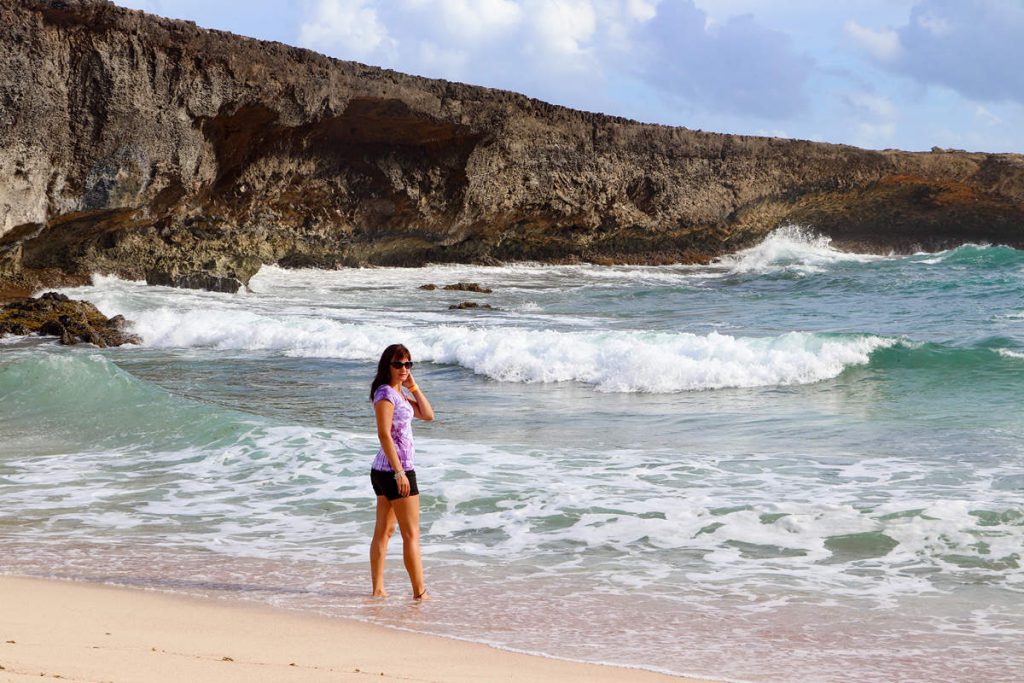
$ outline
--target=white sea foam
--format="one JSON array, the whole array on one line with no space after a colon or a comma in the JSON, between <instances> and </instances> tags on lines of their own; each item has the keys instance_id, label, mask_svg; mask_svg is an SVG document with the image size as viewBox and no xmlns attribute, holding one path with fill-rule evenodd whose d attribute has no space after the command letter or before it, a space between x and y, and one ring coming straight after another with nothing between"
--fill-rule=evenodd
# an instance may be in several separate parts
<instances>
[{"instance_id":1,"label":"white sea foam","mask_svg":"<svg viewBox=\"0 0 1024 683\"><path fill-rule=\"evenodd\" d=\"M676 471L681 454L665 451L615 451L581 464L578 451L554 448L542 453L418 436L418 469L430 484L431 503L424 550L435 564L523 562L533 565L554 552L559 566L534 571L558 576L566 567L586 568L606 593L626 595L672 577L749 599L773 584L889 604L897 597L952 589L942 584L951 577L986 574L998 582L1024 576L1014 561L1024 537L1024 513L1011 493L993 494L984 473L961 467L959 497L952 498L905 474L928 465L902 458L866 458L829 481L827 464L809 467L802 460L686 453L687 464L701 470L701 486L679 489ZM34 533L90 541L141 533L148 544L170 547L204 547L233 556L362 562L368 530L366 460L375 443L373 436L298 426L238 423L239 437L231 444L155 452L144 443L116 452L82 452L47 458L27 456L6 459L5 515L41 520ZM838 552L829 540L858 534L892 538L892 547L873 545ZM866 508L861 501L883 487L892 501ZM998 519L981 519L978 510L999 510ZM997 570L985 569L984 562L1010 562ZM537 486L554 469L559 477ZM751 604L749 609L771 609L770 605ZM136 500L128 511L123 500Z\"/></svg>"},{"instance_id":2,"label":"white sea foam","mask_svg":"<svg viewBox=\"0 0 1024 683\"><path fill-rule=\"evenodd\" d=\"M1015 351L1008 349L1003 348L999 348L995 350L999 355L1007 358L1020 359L1024 359L1024 352Z\"/></svg>"},{"instance_id":3,"label":"white sea foam","mask_svg":"<svg viewBox=\"0 0 1024 683\"><path fill-rule=\"evenodd\" d=\"M276 266L263 266L249 284L253 292L279 294L287 289L297 293L307 287L325 291L387 289L416 291L421 284L445 285L459 281L474 281L498 293L551 291L583 286L670 285L721 275L703 266L684 265L666 266L600 266L587 264L565 265L551 265L524 262L498 266L480 266L456 264L434 265L411 268L346 268L332 271L284 269ZM443 289L434 295L444 295Z\"/></svg>"},{"instance_id":4,"label":"white sea foam","mask_svg":"<svg viewBox=\"0 0 1024 683\"><path fill-rule=\"evenodd\" d=\"M623 331L556 331L514 327L438 325L407 327L344 322L328 318L268 316L242 310L195 310L183 312L164 308L131 314L146 346L161 348L208 348L223 350L276 352L290 356L366 360L374 359L382 348L396 339L405 339L417 360L458 365L501 382L581 382L612 392L658 392L810 383L835 377L848 366L867 363L873 350L896 343L895 339L872 336L832 336L795 332L773 337L739 337L716 333L701 335L686 333Z\"/></svg>"},{"instance_id":5,"label":"white sea foam","mask_svg":"<svg viewBox=\"0 0 1024 683\"><path fill-rule=\"evenodd\" d=\"M373 281L343 283L338 274L289 274L272 269L263 283L275 295L229 296L200 292L161 291L107 279L90 297L108 316L118 312L135 321L135 330L149 347L271 353L298 357L373 360L382 348L397 339L407 343L417 360L456 365L499 381L536 383L573 381L592 385L602 391L667 393L688 390L803 384L834 378L850 366L868 363L872 351L897 343L897 339L868 335L826 335L798 331L774 336L735 336L721 333L655 332L625 329L600 330L586 317L560 315L556 321L564 329L551 329L544 318L524 318L522 313L505 317L477 318L469 326L458 316L426 310L390 311L384 324L378 313L366 304L362 286L371 287ZM336 289L353 301L346 309L281 297L289 289L303 290L314 282Z\"/></svg>"},{"instance_id":6,"label":"white sea foam","mask_svg":"<svg viewBox=\"0 0 1024 683\"><path fill-rule=\"evenodd\" d=\"M810 229L802 226L790 225L776 229L758 245L721 258L716 263L727 267L729 272L738 274L757 273L769 273L787 271L802 274L821 272L831 265L844 262L869 262L887 258L882 256L843 252L831 246L832 239L815 233Z\"/></svg>"}]
</instances>

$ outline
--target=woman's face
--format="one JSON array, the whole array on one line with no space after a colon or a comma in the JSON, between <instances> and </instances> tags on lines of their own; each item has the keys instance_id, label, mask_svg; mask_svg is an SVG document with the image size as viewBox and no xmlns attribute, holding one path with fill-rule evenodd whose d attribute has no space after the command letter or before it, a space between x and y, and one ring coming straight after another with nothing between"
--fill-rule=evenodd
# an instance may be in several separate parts
<instances>
[{"instance_id":1,"label":"woman's face","mask_svg":"<svg viewBox=\"0 0 1024 683\"><path fill-rule=\"evenodd\" d=\"M411 371L411 369L404 366L396 368L394 363L405 362L412 360L407 356L403 356L396 354L392 359L390 367L391 379L391 383L400 382L404 382L408 377Z\"/></svg>"}]
</instances>

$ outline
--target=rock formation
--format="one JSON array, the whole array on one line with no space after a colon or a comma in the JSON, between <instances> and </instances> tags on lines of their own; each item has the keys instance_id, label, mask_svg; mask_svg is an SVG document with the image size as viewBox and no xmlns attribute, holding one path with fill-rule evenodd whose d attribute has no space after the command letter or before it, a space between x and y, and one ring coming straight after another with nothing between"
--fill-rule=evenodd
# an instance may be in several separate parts
<instances>
[{"instance_id":1,"label":"rock formation","mask_svg":"<svg viewBox=\"0 0 1024 683\"><path fill-rule=\"evenodd\" d=\"M844 247L882 251L948 247L971 240L1024 246L1024 157L936 150L926 153L875 151L804 141L725 135L647 124L554 106L513 93L414 77L119 8L104 0L0 0L0 288L83 281L94 271L156 283L231 291L243 285L264 262L288 267L522 260L641 263L700 262L750 244L783 222L809 224Z\"/></svg>"},{"instance_id":2,"label":"rock formation","mask_svg":"<svg viewBox=\"0 0 1024 683\"><path fill-rule=\"evenodd\" d=\"M478 283L472 282L459 282L450 284L444 286L443 289L449 291L463 291L488 294L493 292L493 290L489 288L483 287Z\"/></svg>"},{"instance_id":3,"label":"rock formation","mask_svg":"<svg viewBox=\"0 0 1024 683\"><path fill-rule=\"evenodd\" d=\"M494 310L490 304L481 304L477 302L465 301L458 304L449 305L449 310L483 309L490 310Z\"/></svg>"},{"instance_id":4,"label":"rock formation","mask_svg":"<svg viewBox=\"0 0 1024 683\"><path fill-rule=\"evenodd\" d=\"M117 346L129 343L137 344L142 342L138 336L127 332L128 322L124 317L119 315L109 319L101 313L89 302L69 299L66 295L48 291L37 299L26 298L12 302L0 309L0 336L37 334L58 337L61 344L72 345L80 341L93 344L99 347Z\"/></svg>"}]
</instances>

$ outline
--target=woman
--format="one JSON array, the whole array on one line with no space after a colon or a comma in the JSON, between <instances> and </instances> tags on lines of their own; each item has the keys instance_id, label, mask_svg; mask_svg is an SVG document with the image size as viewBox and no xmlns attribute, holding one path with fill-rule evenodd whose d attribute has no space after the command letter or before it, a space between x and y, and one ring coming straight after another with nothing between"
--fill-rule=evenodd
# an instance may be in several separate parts
<instances>
[{"instance_id":1,"label":"woman","mask_svg":"<svg viewBox=\"0 0 1024 683\"><path fill-rule=\"evenodd\" d=\"M378 435L381 446L372 464L371 480L377 499L376 525L370 551L373 597L385 597L383 578L387 546L397 520L403 541L403 558L412 586L414 600L430 599L425 586L420 552L419 499L413 460L414 454L411 426L412 417L430 421L434 416L432 407L413 379L411 356L407 348L399 343L387 347L381 356L370 393L375 411ZM409 393L407 397L402 391L402 387Z\"/></svg>"}]
</instances>

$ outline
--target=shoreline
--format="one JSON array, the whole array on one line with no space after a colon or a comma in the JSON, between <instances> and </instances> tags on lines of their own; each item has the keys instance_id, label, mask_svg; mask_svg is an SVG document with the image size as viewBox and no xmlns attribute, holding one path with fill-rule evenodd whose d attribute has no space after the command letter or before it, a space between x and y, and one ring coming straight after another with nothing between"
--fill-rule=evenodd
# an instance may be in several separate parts
<instances>
[{"instance_id":1,"label":"shoreline","mask_svg":"<svg viewBox=\"0 0 1024 683\"><path fill-rule=\"evenodd\" d=\"M237 682L327 681L402 680L446 682L504 680L597 683L633 680L642 683L714 683L707 680L658 673L647 670L572 661L510 651L483 644L245 602L238 599L214 600L181 594L59 579L0 575L0 603L5 607L0 625L0 681L13 683L44 678L72 680L139 681L158 683L185 680Z\"/></svg>"}]
</instances>

